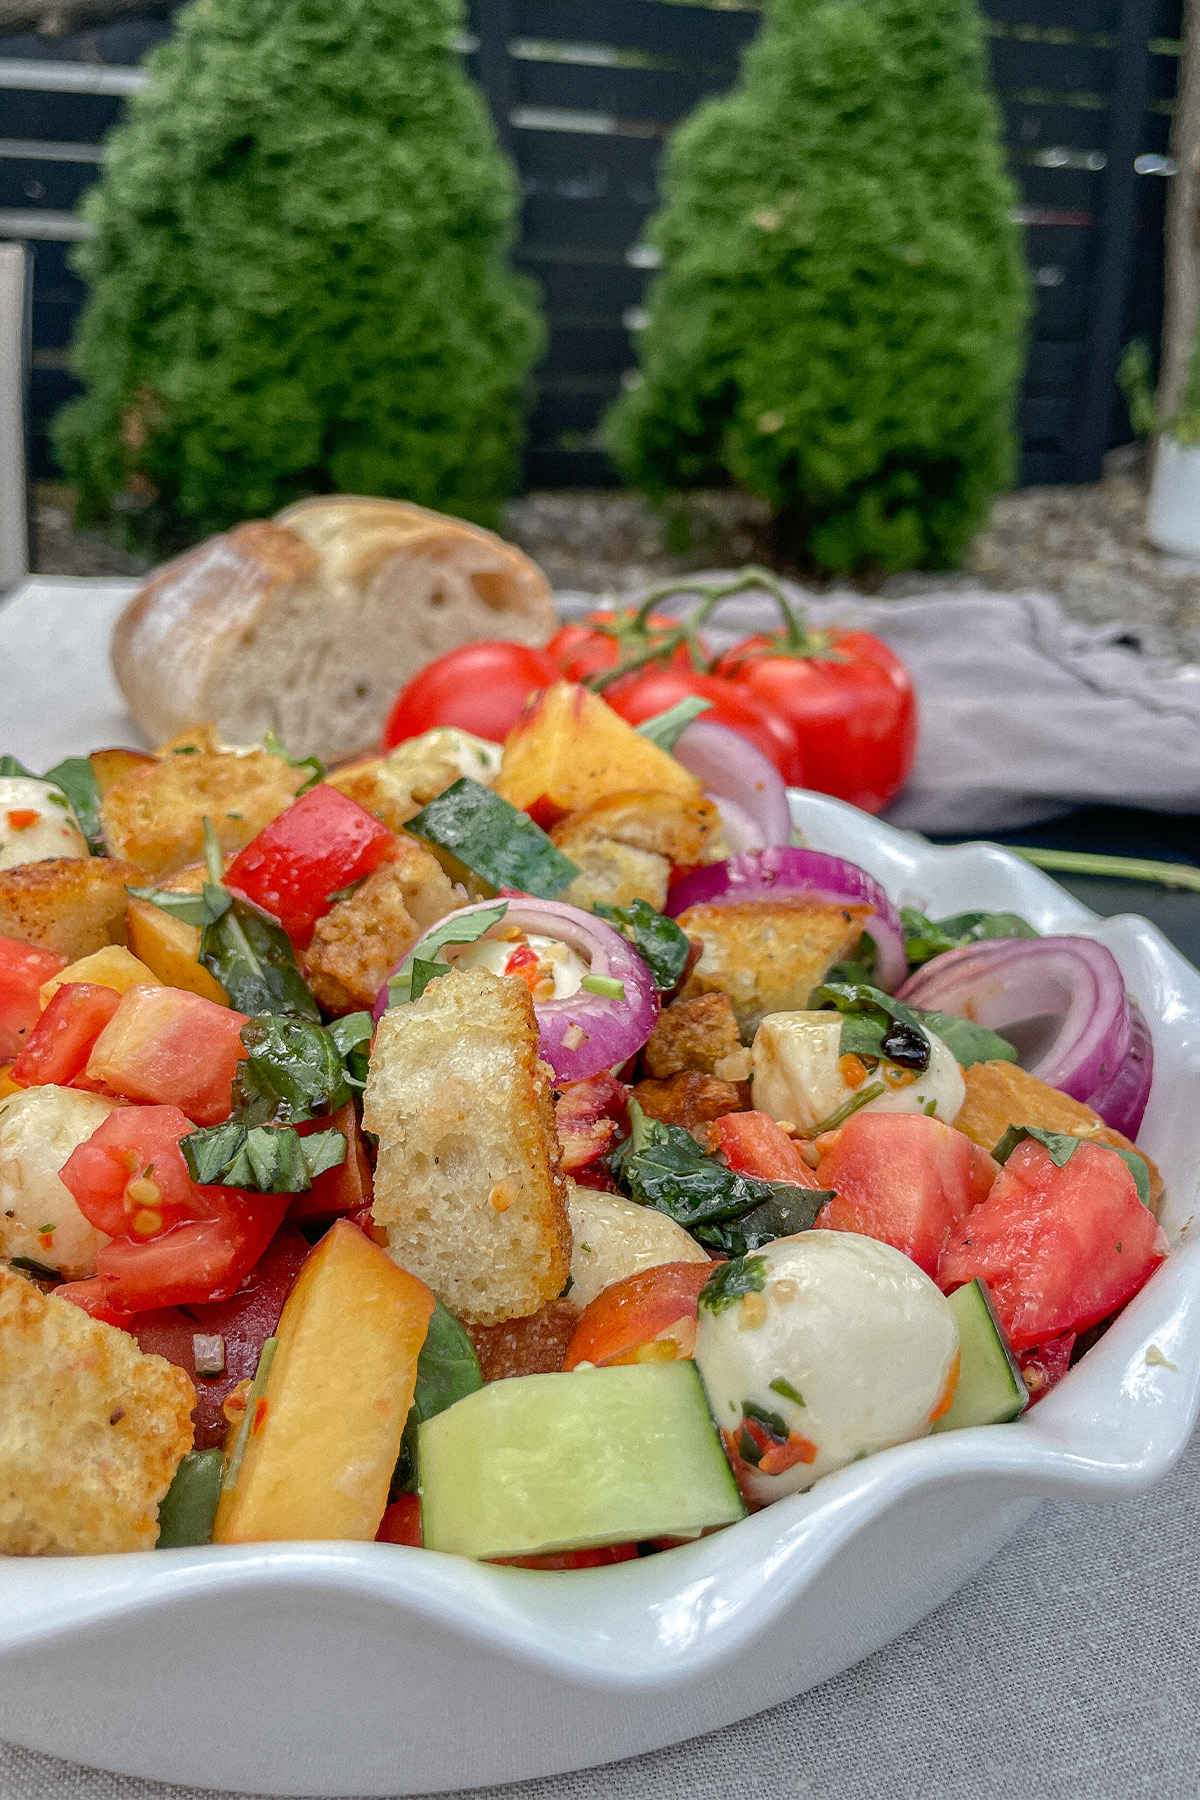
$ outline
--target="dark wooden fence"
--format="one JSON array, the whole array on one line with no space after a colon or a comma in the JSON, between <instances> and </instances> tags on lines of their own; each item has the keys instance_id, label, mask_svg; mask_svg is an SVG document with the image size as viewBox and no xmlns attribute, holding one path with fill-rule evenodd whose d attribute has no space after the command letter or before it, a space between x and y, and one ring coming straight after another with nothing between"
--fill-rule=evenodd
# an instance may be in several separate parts
<instances>
[{"instance_id":1,"label":"dark wooden fence","mask_svg":"<svg viewBox=\"0 0 1200 1800\"><path fill-rule=\"evenodd\" d=\"M504 141L517 162L526 196L518 259L542 284L551 333L531 425L526 474L530 486L608 485L616 479L596 439L598 419L632 367L653 255L642 241L643 225L655 205L657 164L666 134L700 99L728 87L759 18L754 6L682 4L669 0L472 0L466 61L488 95ZM1130 435L1114 377L1121 346L1135 334L1157 341L1162 305L1162 230L1170 117L1176 78L1180 0L983 0L991 55L1037 297L1037 311L1021 409L1024 481L1037 483L1095 480L1106 449ZM147 49L170 31L171 4L163 4L99 29L55 39L31 33L0 38L0 236L27 238L35 247L33 427L37 471L51 473L45 424L74 387L65 353L83 292L66 259L79 230L71 208L98 174L103 135L117 121Z\"/></svg>"}]
</instances>

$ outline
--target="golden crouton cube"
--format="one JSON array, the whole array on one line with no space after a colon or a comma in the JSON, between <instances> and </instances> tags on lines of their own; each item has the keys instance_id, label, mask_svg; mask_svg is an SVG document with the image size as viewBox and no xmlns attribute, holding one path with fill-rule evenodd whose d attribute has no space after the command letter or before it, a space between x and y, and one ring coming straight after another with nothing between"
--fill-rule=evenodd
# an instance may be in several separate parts
<instances>
[{"instance_id":1,"label":"golden crouton cube","mask_svg":"<svg viewBox=\"0 0 1200 1800\"><path fill-rule=\"evenodd\" d=\"M206 749L204 728L171 745L152 763L133 767L106 791L100 803L105 842L112 853L135 863L155 880L201 858L204 852L203 817L211 818L223 851L238 851L289 804L310 773L265 750L238 751Z\"/></svg>"},{"instance_id":2,"label":"golden crouton cube","mask_svg":"<svg viewBox=\"0 0 1200 1800\"><path fill-rule=\"evenodd\" d=\"M432 981L418 1002L395 1006L383 1015L376 1033L364 1099L364 1127L380 1140L372 1215L388 1232L389 1250L401 1267L418 1276L467 1324L489 1325L532 1314L561 1292L569 1272L571 1233L547 1067L538 1060L539 1032L527 986L480 969L455 970Z\"/></svg>"},{"instance_id":3,"label":"golden crouton cube","mask_svg":"<svg viewBox=\"0 0 1200 1800\"><path fill-rule=\"evenodd\" d=\"M688 936L703 940L704 950L680 993L681 1000L720 990L729 994L743 1042L749 1042L765 1014L806 1009L812 989L820 985L832 965L850 956L873 910L869 907L817 902L753 902L693 906L676 920Z\"/></svg>"},{"instance_id":4,"label":"golden crouton cube","mask_svg":"<svg viewBox=\"0 0 1200 1800\"><path fill-rule=\"evenodd\" d=\"M686 1071L694 1071L710 1075L718 1073L716 1065L729 1057L745 1058L729 994L722 991L714 991L675 1002L663 1010L644 1048L643 1058L646 1075L661 1080ZM745 1070L736 1078L745 1079Z\"/></svg>"},{"instance_id":5,"label":"golden crouton cube","mask_svg":"<svg viewBox=\"0 0 1200 1800\"><path fill-rule=\"evenodd\" d=\"M305 958L305 975L317 999L329 1012L342 1013L371 1006L380 987L428 926L455 909L458 902L451 884L435 858L410 838L402 839L398 859L379 867L356 891L337 903L317 924ZM420 918L408 909L410 901Z\"/></svg>"},{"instance_id":6,"label":"golden crouton cube","mask_svg":"<svg viewBox=\"0 0 1200 1800\"><path fill-rule=\"evenodd\" d=\"M604 796L562 820L550 833L554 842L581 870L562 897L570 903L588 909L598 902L628 907L636 897L644 899L660 911L665 904L672 865L696 865L726 855L718 809L712 801L694 796L638 790Z\"/></svg>"},{"instance_id":7,"label":"golden crouton cube","mask_svg":"<svg viewBox=\"0 0 1200 1800\"><path fill-rule=\"evenodd\" d=\"M955 1128L989 1151L993 1151L1011 1124L1069 1135L1122 1149L1136 1149L1130 1140L1108 1126L1091 1108L1051 1087L1015 1063L1005 1061L978 1062L963 1070L967 1096L953 1123ZM1156 1211L1164 1189L1160 1172L1144 1151L1136 1150L1148 1166L1152 1206Z\"/></svg>"},{"instance_id":8,"label":"golden crouton cube","mask_svg":"<svg viewBox=\"0 0 1200 1800\"><path fill-rule=\"evenodd\" d=\"M194 1387L185 1372L158 1356L144 1355L129 1334L93 1319L69 1301L45 1294L20 1276L0 1266L0 1553L15 1555L94 1553L154 1548L158 1533L158 1508L179 1463L193 1443Z\"/></svg>"},{"instance_id":9,"label":"golden crouton cube","mask_svg":"<svg viewBox=\"0 0 1200 1800\"><path fill-rule=\"evenodd\" d=\"M74 961L109 944L125 942L125 885L143 881L141 870L115 858L89 857L48 859L0 871L0 935L64 955Z\"/></svg>"}]
</instances>

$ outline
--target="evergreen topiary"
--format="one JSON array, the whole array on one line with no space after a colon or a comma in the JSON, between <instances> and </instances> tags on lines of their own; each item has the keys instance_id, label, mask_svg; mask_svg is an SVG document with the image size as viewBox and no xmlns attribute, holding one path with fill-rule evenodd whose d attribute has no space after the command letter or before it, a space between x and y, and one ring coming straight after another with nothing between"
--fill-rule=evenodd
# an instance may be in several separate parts
<instances>
[{"instance_id":1,"label":"evergreen topiary","mask_svg":"<svg viewBox=\"0 0 1200 1800\"><path fill-rule=\"evenodd\" d=\"M611 451L628 478L658 500L670 491L734 480L770 503L783 551L831 571L953 565L1014 469L1013 403L1022 367L1028 287L984 64L974 0L768 0L765 22L732 92L704 104L675 134L665 160L664 207L650 229L665 264L651 291L642 348L643 380L617 403L606 424Z\"/></svg>"},{"instance_id":2,"label":"evergreen topiary","mask_svg":"<svg viewBox=\"0 0 1200 1800\"><path fill-rule=\"evenodd\" d=\"M498 148L489 111L452 50L463 20L459 0L198 0L178 15L175 36L147 59L153 77L111 139L103 180L84 205L96 232L77 257L92 288L76 340L75 363L88 391L59 415L54 439L63 466L79 485L83 516L103 515L118 495L142 536L168 543L270 511L306 493L335 490L403 497L492 524L516 477L527 379L542 342L533 286L505 266L518 195L514 172Z\"/></svg>"}]
</instances>

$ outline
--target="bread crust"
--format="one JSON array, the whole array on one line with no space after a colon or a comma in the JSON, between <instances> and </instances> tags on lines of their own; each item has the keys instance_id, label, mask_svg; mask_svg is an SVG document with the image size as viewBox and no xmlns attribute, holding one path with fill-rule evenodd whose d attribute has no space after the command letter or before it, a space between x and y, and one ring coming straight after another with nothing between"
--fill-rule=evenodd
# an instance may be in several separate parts
<instances>
[{"instance_id":1,"label":"bread crust","mask_svg":"<svg viewBox=\"0 0 1200 1800\"><path fill-rule=\"evenodd\" d=\"M423 663L459 645L482 638L505 637L532 644L545 641L557 623L547 578L525 554L483 528L400 501L335 495L300 501L271 520L255 520L201 544L155 573L122 614L113 637L114 672L137 721L157 741L211 717L229 742L255 742L273 728L292 753L337 761L374 745L395 695Z\"/></svg>"}]
</instances>

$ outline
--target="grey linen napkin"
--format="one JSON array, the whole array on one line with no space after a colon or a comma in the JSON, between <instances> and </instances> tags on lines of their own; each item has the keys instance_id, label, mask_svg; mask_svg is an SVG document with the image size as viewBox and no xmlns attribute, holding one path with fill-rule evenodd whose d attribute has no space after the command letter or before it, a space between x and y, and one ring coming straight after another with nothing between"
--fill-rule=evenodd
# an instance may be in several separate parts
<instances>
[{"instance_id":1,"label":"grey linen napkin","mask_svg":"<svg viewBox=\"0 0 1200 1800\"><path fill-rule=\"evenodd\" d=\"M917 689L922 716L917 761L905 790L886 816L900 827L931 833L982 833L1019 827L1086 803L1138 806L1174 813L1200 812L1200 665L1175 666L1150 660L1121 639L1133 628L1119 624L1096 628L1073 623L1047 594L951 590L903 600L874 600L844 591L816 597L789 583L783 584L813 625L845 624L876 632L907 663ZM767 597L751 593L725 602L718 615L720 628L706 634L718 649L779 617ZM564 616L575 617L597 603L595 596L567 594L557 597ZM664 609L678 612L695 603L683 599ZM706 582L724 578L720 573L696 577Z\"/></svg>"}]
</instances>

